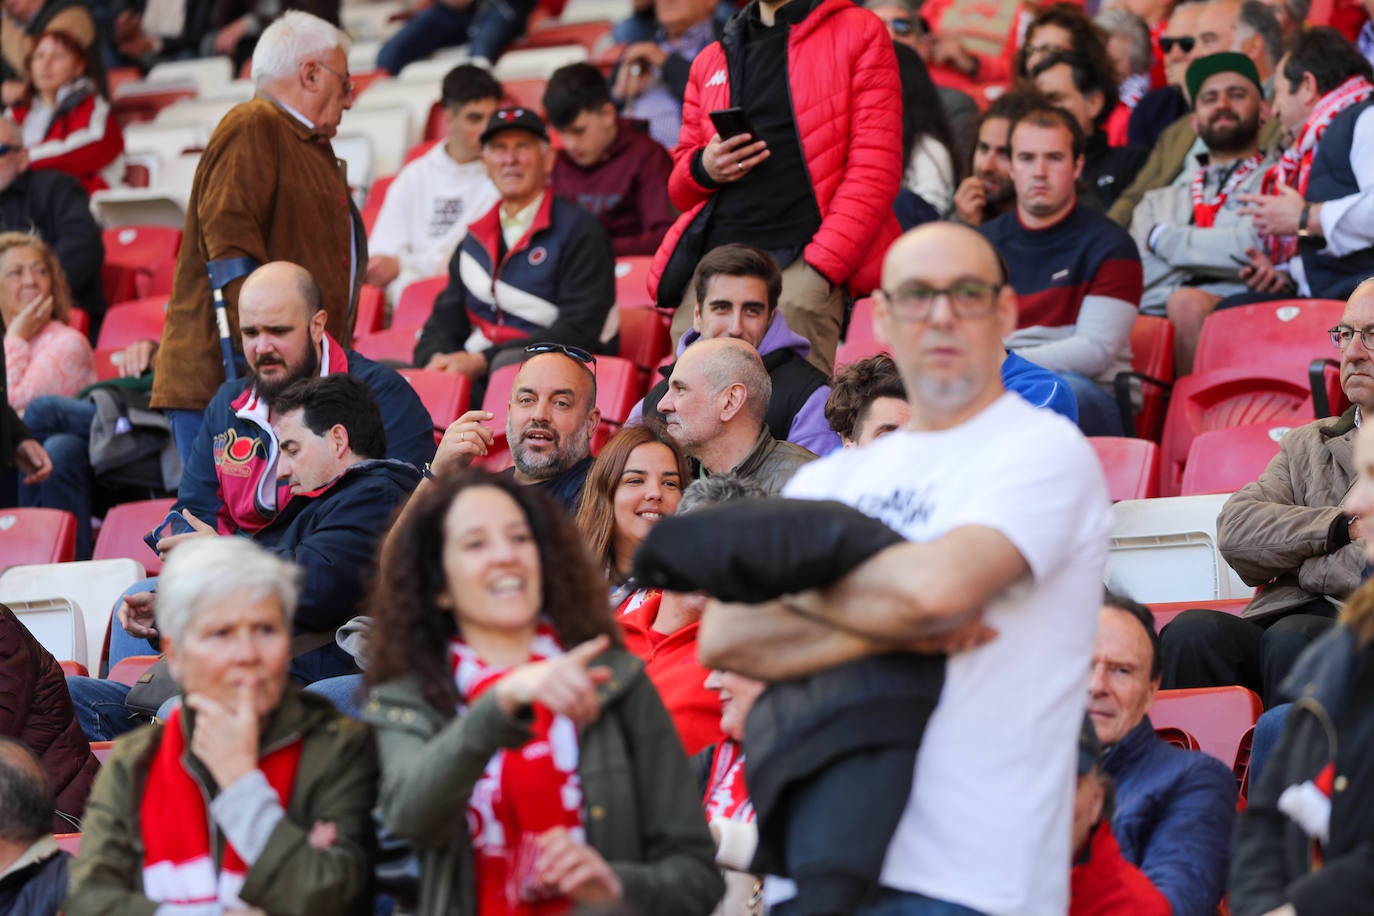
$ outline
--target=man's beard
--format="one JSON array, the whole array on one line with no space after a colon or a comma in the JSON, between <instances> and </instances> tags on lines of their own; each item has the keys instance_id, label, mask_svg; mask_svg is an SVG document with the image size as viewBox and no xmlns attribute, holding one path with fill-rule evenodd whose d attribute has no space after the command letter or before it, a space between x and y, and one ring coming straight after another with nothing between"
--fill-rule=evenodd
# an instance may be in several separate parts
<instances>
[{"instance_id":1,"label":"man's beard","mask_svg":"<svg viewBox=\"0 0 1374 916\"><path fill-rule=\"evenodd\" d=\"M319 358L313 347L306 347L306 353L301 362L294 366L287 364L287 372L280 376L269 379L259 376L256 368L249 368L250 380L258 395L270 410L277 399L293 382L316 375L319 369ZM274 363L271 365L282 365L282 363Z\"/></svg>"},{"instance_id":2,"label":"man's beard","mask_svg":"<svg viewBox=\"0 0 1374 916\"><path fill-rule=\"evenodd\" d=\"M566 471L589 454L589 438L585 424L581 424L576 432L565 442L558 430L546 422L532 421L525 425L516 441L512 444L512 456L515 467L522 475L537 480L546 480ZM551 436L553 448L547 452L536 454L526 450L524 439L535 428Z\"/></svg>"},{"instance_id":3,"label":"man's beard","mask_svg":"<svg viewBox=\"0 0 1374 916\"><path fill-rule=\"evenodd\" d=\"M1258 115L1248 120L1241 119L1225 124L1216 124L1215 120L1211 123L1203 126L1198 134L1212 154L1237 155L1247 150L1256 140L1260 127Z\"/></svg>"}]
</instances>

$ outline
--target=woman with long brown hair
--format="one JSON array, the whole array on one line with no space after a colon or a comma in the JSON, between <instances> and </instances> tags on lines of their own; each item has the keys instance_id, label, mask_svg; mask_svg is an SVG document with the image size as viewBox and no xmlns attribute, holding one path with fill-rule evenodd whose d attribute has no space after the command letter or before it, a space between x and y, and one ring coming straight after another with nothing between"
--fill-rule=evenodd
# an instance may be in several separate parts
<instances>
[{"instance_id":1,"label":"woman with long brown hair","mask_svg":"<svg viewBox=\"0 0 1374 916\"><path fill-rule=\"evenodd\" d=\"M576 522L594 559L605 571L611 587L611 607L620 608L636 590L630 576L634 552L660 517L673 514L690 479L686 458L677 442L655 427L641 425L624 428L606 443L588 472Z\"/></svg>"},{"instance_id":2,"label":"woman with long brown hair","mask_svg":"<svg viewBox=\"0 0 1374 916\"><path fill-rule=\"evenodd\" d=\"M707 914L723 891L690 769L660 699L636 659L625 652L606 601L604 582L573 525L538 489L481 471L467 471L416 494L393 534L372 595L369 683L373 688L363 716L377 727L382 773L380 808L386 828L416 845L422 861L419 913L541 914L565 911L570 905L623 902L655 914Z\"/></svg>"}]
</instances>

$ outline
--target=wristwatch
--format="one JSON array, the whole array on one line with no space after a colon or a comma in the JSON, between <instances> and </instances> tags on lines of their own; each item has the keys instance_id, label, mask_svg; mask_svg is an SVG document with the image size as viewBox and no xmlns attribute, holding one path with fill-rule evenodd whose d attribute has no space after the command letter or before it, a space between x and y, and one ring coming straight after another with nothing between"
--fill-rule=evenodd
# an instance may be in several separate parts
<instances>
[{"instance_id":1,"label":"wristwatch","mask_svg":"<svg viewBox=\"0 0 1374 916\"><path fill-rule=\"evenodd\" d=\"M1302 207L1300 212L1296 234L1299 239L1308 239L1314 236L1308 228L1311 208L1311 202L1305 202Z\"/></svg>"}]
</instances>

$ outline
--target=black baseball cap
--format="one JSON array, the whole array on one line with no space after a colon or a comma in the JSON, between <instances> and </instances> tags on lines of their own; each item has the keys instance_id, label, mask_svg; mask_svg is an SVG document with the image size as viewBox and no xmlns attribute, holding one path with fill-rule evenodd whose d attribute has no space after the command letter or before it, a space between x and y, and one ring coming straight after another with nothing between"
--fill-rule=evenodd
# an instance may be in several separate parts
<instances>
[{"instance_id":1,"label":"black baseball cap","mask_svg":"<svg viewBox=\"0 0 1374 916\"><path fill-rule=\"evenodd\" d=\"M520 107L499 108L492 116L480 137L480 143L484 145L494 136L503 131L513 129L525 130L535 135L544 142L548 142L549 138L545 124L541 117L528 109Z\"/></svg>"},{"instance_id":2,"label":"black baseball cap","mask_svg":"<svg viewBox=\"0 0 1374 916\"><path fill-rule=\"evenodd\" d=\"M1205 56L1191 62L1186 72L1185 81L1190 99L1196 104L1196 98L1205 81L1216 74L1228 72L1235 73L1247 79L1254 84L1263 99L1264 91L1255 63L1248 57L1238 52L1225 51Z\"/></svg>"}]
</instances>

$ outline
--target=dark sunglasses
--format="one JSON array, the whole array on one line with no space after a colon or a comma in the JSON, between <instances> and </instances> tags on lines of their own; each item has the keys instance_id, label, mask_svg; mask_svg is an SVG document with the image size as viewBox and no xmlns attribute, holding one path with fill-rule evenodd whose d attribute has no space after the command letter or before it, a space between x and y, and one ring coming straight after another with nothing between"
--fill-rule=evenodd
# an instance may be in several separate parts
<instances>
[{"instance_id":1,"label":"dark sunglasses","mask_svg":"<svg viewBox=\"0 0 1374 916\"><path fill-rule=\"evenodd\" d=\"M594 374L596 359L592 353L584 349L568 345L550 342L543 342L528 345L524 348L524 352L531 356L549 353L558 353L564 355L585 365Z\"/></svg>"},{"instance_id":2,"label":"dark sunglasses","mask_svg":"<svg viewBox=\"0 0 1374 916\"><path fill-rule=\"evenodd\" d=\"M896 18L888 21L888 23L894 34L902 36L910 35L915 30L915 24L911 18Z\"/></svg>"},{"instance_id":3,"label":"dark sunglasses","mask_svg":"<svg viewBox=\"0 0 1374 916\"><path fill-rule=\"evenodd\" d=\"M1176 44L1184 54L1192 52L1196 43L1196 39L1191 36L1174 37L1168 36L1160 36L1158 42L1161 52L1167 55Z\"/></svg>"}]
</instances>

